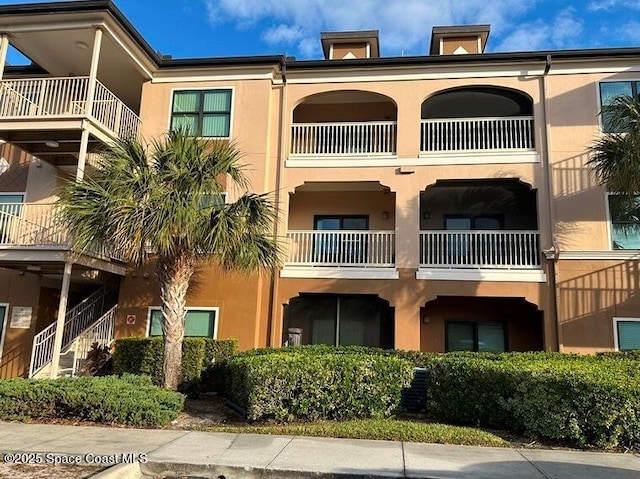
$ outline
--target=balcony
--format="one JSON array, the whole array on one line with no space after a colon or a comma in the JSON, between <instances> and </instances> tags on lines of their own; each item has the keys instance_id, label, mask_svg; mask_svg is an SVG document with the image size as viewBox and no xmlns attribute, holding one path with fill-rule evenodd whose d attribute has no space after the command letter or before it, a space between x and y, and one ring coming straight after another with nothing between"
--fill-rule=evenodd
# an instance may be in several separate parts
<instances>
[{"instance_id":1,"label":"balcony","mask_svg":"<svg viewBox=\"0 0 640 479\"><path fill-rule=\"evenodd\" d=\"M303 99L293 110L293 123L291 127L290 149L287 166L319 167L352 166L366 166L383 164L385 160L393 160L396 156L397 126L397 108L395 102L388 97L377 93L354 90L338 90L312 95Z\"/></svg>"},{"instance_id":2,"label":"balcony","mask_svg":"<svg viewBox=\"0 0 640 479\"><path fill-rule=\"evenodd\" d=\"M421 120L421 153L444 152L456 152L491 151L495 152L522 151L534 151L533 117L490 118L466 118Z\"/></svg>"},{"instance_id":3,"label":"balcony","mask_svg":"<svg viewBox=\"0 0 640 479\"><path fill-rule=\"evenodd\" d=\"M393 121L379 121L375 122L335 122L296 124L292 125L291 148L290 158L299 158L325 156L330 157L388 157L396 154L396 132L397 124Z\"/></svg>"},{"instance_id":4,"label":"balcony","mask_svg":"<svg viewBox=\"0 0 640 479\"><path fill-rule=\"evenodd\" d=\"M0 203L0 260L14 262L35 261L34 252L45 252L45 256L37 256L38 261L62 261L66 258L57 254L69 252L71 247L70 235L57 218L54 209L55 205L51 203ZM83 253L95 259L123 261L107 251L92 251ZM29 250L30 254L24 252Z\"/></svg>"},{"instance_id":5,"label":"balcony","mask_svg":"<svg viewBox=\"0 0 640 479\"><path fill-rule=\"evenodd\" d=\"M420 231L420 268L470 269L503 269L507 270L540 269L540 240L538 231L469 231Z\"/></svg>"},{"instance_id":6,"label":"balcony","mask_svg":"<svg viewBox=\"0 0 640 479\"><path fill-rule=\"evenodd\" d=\"M130 108L100 82L96 81L91 110L89 112L89 76L65 78L13 79L0 81L0 121L30 120L28 125L34 126L32 122L40 120L77 120L88 119L93 122L112 139L135 136L139 133L140 119Z\"/></svg>"},{"instance_id":7,"label":"balcony","mask_svg":"<svg viewBox=\"0 0 640 479\"><path fill-rule=\"evenodd\" d=\"M319 276L326 277L340 277L344 276L337 270L351 269L351 274L355 271L359 272L358 277L377 277L381 272L395 278L395 231L358 231L354 230L328 231L308 230L310 231L291 231L287 233L288 253L285 269L290 273L282 276L297 277L295 268L302 268L307 274L309 268L315 268Z\"/></svg>"}]
</instances>

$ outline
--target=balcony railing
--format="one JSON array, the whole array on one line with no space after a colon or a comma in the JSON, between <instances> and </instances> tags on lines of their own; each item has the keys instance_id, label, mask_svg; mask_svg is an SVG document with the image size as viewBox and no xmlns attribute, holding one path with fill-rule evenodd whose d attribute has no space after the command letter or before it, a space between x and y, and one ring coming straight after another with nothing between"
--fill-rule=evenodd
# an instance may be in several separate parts
<instances>
[{"instance_id":1,"label":"balcony railing","mask_svg":"<svg viewBox=\"0 0 640 479\"><path fill-rule=\"evenodd\" d=\"M64 78L21 79L1 80L0 85L0 119L31 119L87 117L91 118L102 125L116 136L123 137L136 136L139 130L140 120L137 115L101 83L97 80L93 101L93 108L88 112L89 89L90 77L71 77Z\"/></svg>"},{"instance_id":2,"label":"balcony railing","mask_svg":"<svg viewBox=\"0 0 640 479\"><path fill-rule=\"evenodd\" d=\"M372 121L370 122L339 122L292 124L291 156L299 157L322 156L383 156L396 155L396 133L397 125L395 121Z\"/></svg>"},{"instance_id":3,"label":"balcony railing","mask_svg":"<svg viewBox=\"0 0 640 479\"><path fill-rule=\"evenodd\" d=\"M470 151L533 150L535 146L533 126L533 117L504 117L500 118L454 118L421 120L421 153L450 151Z\"/></svg>"},{"instance_id":4,"label":"balcony railing","mask_svg":"<svg viewBox=\"0 0 640 479\"><path fill-rule=\"evenodd\" d=\"M53 204L9 203L0 203L0 246L44 246L65 245L69 243L68 232L54 219Z\"/></svg>"},{"instance_id":5,"label":"balcony railing","mask_svg":"<svg viewBox=\"0 0 640 479\"><path fill-rule=\"evenodd\" d=\"M420 267L425 268L443 268L456 269L460 268L479 269L540 269L540 243L538 231L506 231L421 231L420 236Z\"/></svg>"},{"instance_id":6,"label":"balcony railing","mask_svg":"<svg viewBox=\"0 0 640 479\"><path fill-rule=\"evenodd\" d=\"M56 216L53 203L0 203L0 248L14 248L18 247L43 248L55 247L64 249L71 247L71 239L69 233L60 222ZM103 258L111 258L121 261L123 260L106 249L101 251L93 250L89 253L93 256Z\"/></svg>"},{"instance_id":7,"label":"balcony railing","mask_svg":"<svg viewBox=\"0 0 640 479\"><path fill-rule=\"evenodd\" d=\"M395 263L395 231L346 231L291 231L287 234L289 242L287 266L350 267L366 268L371 267L393 267Z\"/></svg>"}]
</instances>

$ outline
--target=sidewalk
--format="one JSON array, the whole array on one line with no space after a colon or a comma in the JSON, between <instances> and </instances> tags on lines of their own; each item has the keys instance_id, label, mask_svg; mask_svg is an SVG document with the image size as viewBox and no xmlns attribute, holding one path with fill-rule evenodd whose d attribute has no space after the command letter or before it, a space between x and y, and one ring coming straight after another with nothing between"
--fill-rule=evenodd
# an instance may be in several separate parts
<instances>
[{"instance_id":1,"label":"sidewalk","mask_svg":"<svg viewBox=\"0 0 640 479\"><path fill-rule=\"evenodd\" d=\"M491 448L377 441L194 432L170 430L151 430L10 423L0 423L0 453L54 453L87 457L130 454L145 454L148 462L140 465L142 473L150 475L168 473L214 478L223 475L227 479L267 477L280 478L327 477L440 478L535 479L636 479L640 478L640 455L528 449Z\"/></svg>"}]
</instances>

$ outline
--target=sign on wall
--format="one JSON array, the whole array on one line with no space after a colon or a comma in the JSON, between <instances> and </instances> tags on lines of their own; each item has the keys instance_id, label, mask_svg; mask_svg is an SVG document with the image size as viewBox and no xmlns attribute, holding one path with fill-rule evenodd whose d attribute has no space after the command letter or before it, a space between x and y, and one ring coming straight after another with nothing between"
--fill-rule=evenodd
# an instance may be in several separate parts
<instances>
[{"instance_id":1,"label":"sign on wall","mask_svg":"<svg viewBox=\"0 0 640 479\"><path fill-rule=\"evenodd\" d=\"M11 317L10 328L25 329L31 329L32 313L32 307L22 307L14 306L12 309L12 313Z\"/></svg>"},{"instance_id":2,"label":"sign on wall","mask_svg":"<svg viewBox=\"0 0 640 479\"><path fill-rule=\"evenodd\" d=\"M134 325L136 321L136 315L134 314L128 314L126 317L126 324L129 325Z\"/></svg>"}]
</instances>

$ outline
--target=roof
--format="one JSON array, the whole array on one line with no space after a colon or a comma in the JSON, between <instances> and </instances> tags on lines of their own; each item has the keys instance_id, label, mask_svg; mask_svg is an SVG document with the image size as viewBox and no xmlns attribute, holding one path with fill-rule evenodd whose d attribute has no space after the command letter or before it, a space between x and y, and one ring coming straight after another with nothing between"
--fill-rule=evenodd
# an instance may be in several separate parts
<instances>
[{"instance_id":1,"label":"roof","mask_svg":"<svg viewBox=\"0 0 640 479\"><path fill-rule=\"evenodd\" d=\"M480 36L481 40L481 53L484 49L490 32L490 25L486 24L482 24L480 25L468 25L446 26L434 26L432 30L430 52L432 55L441 53L439 51L440 40L446 38L472 36Z\"/></svg>"}]
</instances>

